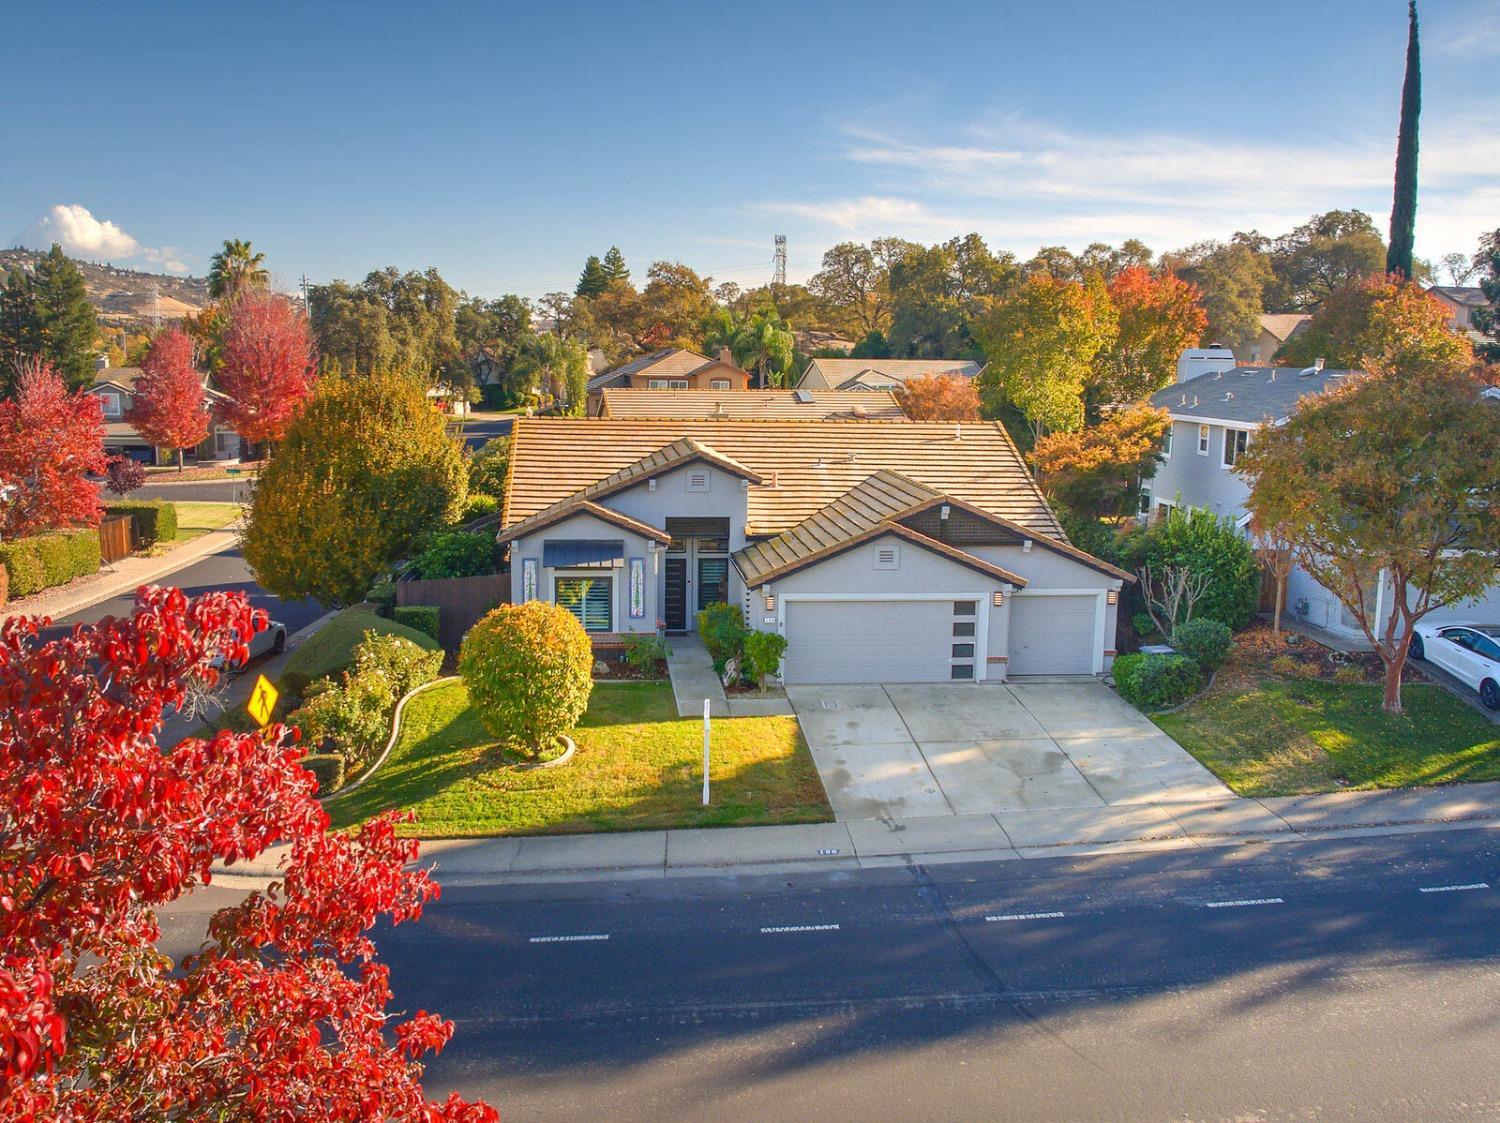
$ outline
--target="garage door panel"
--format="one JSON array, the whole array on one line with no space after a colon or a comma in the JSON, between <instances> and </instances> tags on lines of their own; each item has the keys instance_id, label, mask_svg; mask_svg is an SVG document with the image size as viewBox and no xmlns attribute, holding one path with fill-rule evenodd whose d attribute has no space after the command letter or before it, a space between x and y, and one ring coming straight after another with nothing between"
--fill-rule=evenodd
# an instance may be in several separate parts
<instances>
[{"instance_id":1,"label":"garage door panel","mask_svg":"<svg viewBox=\"0 0 1500 1123\"><path fill-rule=\"evenodd\" d=\"M1008 676L1055 674L1093 674L1098 602L1097 595L1057 595L1019 594L1010 599Z\"/></svg>"},{"instance_id":2,"label":"garage door panel","mask_svg":"<svg viewBox=\"0 0 1500 1123\"><path fill-rule=\"evenodd\" d=\"M783 668L785 681L795 683L949 682L953 616L952 601L808 601L787 601L785 631L788 642Z\"/></svg>"}]
</instances>

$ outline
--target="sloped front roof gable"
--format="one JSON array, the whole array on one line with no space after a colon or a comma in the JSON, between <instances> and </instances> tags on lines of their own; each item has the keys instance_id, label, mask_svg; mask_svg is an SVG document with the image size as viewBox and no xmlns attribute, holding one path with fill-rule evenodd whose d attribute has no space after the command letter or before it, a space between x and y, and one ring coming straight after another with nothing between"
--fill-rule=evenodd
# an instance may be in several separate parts
<instances>
[{"instance_id":1,"label":"sloped front roof gable","mask_svg":"<svg viewBox=\"0 0 1500 1123\"><path fill-rule=\"evenodd\" d=\"M1003 427L994 422L974 423L893 421L615 421L608 419L522 418L515 423L502 526L508 527L570 497L589 498L660 472L671 445L690 439L754 477L746 494L748 536L776 535L793 527L885 468L936 493L954 497L1038 534L1065 541L1065 535Z\"/></svg>"}]
</instances>

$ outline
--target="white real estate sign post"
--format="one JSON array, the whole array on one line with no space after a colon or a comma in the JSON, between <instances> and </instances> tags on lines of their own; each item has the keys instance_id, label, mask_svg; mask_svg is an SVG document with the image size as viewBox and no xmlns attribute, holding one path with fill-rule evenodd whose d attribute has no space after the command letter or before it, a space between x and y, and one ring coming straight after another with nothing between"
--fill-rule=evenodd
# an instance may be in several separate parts
<instances>
[{"instance_id":1,"label":"white real estate sign post","mask_svg":"<svg viewBox=\"0 0 1500 1123\"><path fill-rule=\"evenodd\" d=\"M710 797L710 782L709 778L710 758L710 700L705 698L703 717L703 775L702 806L708 806Z\"/></svg>"}]
</instances>

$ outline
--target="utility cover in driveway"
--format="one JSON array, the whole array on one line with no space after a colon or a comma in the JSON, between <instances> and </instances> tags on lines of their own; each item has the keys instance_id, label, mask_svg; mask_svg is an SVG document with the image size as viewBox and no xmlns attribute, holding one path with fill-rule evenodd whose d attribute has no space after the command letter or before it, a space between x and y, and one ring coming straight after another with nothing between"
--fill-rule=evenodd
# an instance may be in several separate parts
<instances>
[{"instance_id":1,"label":"utility cover in driveway","mask_svg":"<svg viewBox=\"0 0 1500 1123\"><path fill-rule=\"evenodd\" d=\"M1072 674L1091 674L1093 667L1098 598L1093 595L1083 596L1020 594L1012 598L1010 607L1008 676Z\"/></svg>"},{"instance_id":2,"label":"utility cover in driveway","mask_svg":"<svg viewBox=\"0 0 1500 1123\"><path fill-rule=\"evenodd\" d=\"M935 682L950 680L949 654L952 642L953 601L787 601L786 606L786 634L788 641L783 674L786 683L824 683Z\"/></svg>"}]
</instances>

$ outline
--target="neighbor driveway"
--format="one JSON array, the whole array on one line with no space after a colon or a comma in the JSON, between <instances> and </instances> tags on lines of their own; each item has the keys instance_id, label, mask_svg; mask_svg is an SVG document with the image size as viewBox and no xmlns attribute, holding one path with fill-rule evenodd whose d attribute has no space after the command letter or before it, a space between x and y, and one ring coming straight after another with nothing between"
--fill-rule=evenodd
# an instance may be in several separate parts
<instances>
[{"instance_id":1,"label":"neighbor driveway","mask_svg":"<svg viewBox=\"0 0 1500 1123\"><path fill-rule=\"evenodd\" d=\"M791 686L787 688L838 819L902 818L1166 802L1201 802L1233 798L1228 789L1166 734L1098 680L1034 680L1014 685Z\"/></svg>"}]
</instances>

